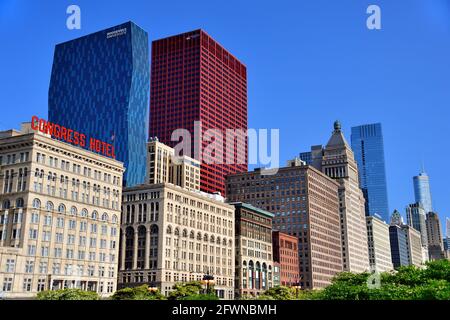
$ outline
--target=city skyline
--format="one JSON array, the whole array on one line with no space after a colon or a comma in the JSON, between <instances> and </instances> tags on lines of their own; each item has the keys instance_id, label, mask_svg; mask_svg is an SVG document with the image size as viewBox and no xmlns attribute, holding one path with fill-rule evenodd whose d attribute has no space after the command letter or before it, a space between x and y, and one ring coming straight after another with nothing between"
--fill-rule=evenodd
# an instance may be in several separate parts
<instances>
[{"instance_id":1,"label":"city skyline","mask_svg":"<svg viewBox=\"0 0 450 320\"><path fill-rule=\"evenodd\" d=\"M276 39L269 33L260 33L269 29L257 15L268 8L264 4L248 17L251 7L244 5L246 14L236 16L237 24L230 25L228 19L215 16L212 20L204 10L189 18L189 12L195 13L188 6L182 16L174 12L173 20L163 21L171 12L167 5L159 4L154 14L143 1L135 1L133 5L109 4L112 13L98 15L105 3L90 4L86 1L78 1L84 18L81 31L71 31L65 28L65 6L43 1L40 5L7 1L1 3L2 24L2 37L12 46L0 54L3 61L9 61L0 77L5 90L0 93L4 105L13 107L0 122L1 130L17 127L34 113L43 116L47 113L46 99L50 76L52 53L54 45L131 19L148 32L151 40L202 27L227 48L240 57L250 70L249 89L249 127L279 127L281 131L281 163L316 141L324 141L329 133L329 123L339 118L342 122L348 136L351 126L372 122L383 122L385 133L387 174L391 212L396 208L404 214L402 208L414 199L409 180L418 170L422 157L433 152L435 145L446 145L445 106L450 99L442 86L432 87L427 83L446 83L444 57L448 56L449 46L441 43L441 37L449 33L448 22L432 16L439 4L419 4L418 0L409 3L410 15L403 15L403 4L378 1L384 13L383 29L378 33L365 30L365 5L351 4L344 6L326 3L327 14L318 9L324 2L295 4L292 11L299 25L293 25L291 20L275 20L271 27L278 31ZM447 200L449 175L439 169L439 158L426 158L427 170L433 181L433 203L443 222L450 208ZM266 43L271 40L276 47L297 33L300 33L298 44L283 53L267 50ZM430 130L411 132L406 129L419 113L423 121L436 124ZM43 28L47 29L46 37L35 39L26 30L37 22ZM297 127L289 113L318 120ZM433 53L433 59L425 59L430 56L423 43L439 45L442 50ZM414 38L410 35L402 38L404 24L416 26ZM275 77L280 77L282 71L284 80L279 85L264 76L267 71ZM254 19L254 27L237 32L246 19ZM436 109L442 108L442 112L422 112L431 100ZM411 67L416 60L421 62L420 77L416 76ZM337 46L337 51L333 55L322 53L328 46ZM407 52L406 62L400 63L396 51ZM353 89L352 93L335 82L345 74L341 81ZM323 85L328 95L318 95L319 84L325 78ZM317 38L321 39L319 49L308 48ZM355 62L345 58L346 54L362 57ZM370 70L372 82L366 82L368 62L371 66ZM385 110L395 109L394 115L402 115L401 121ZM407 139L399 139L398 132L408 132ZM286 112L267 113L275 106ZM343 110L346 114L353 113L351 118L343 117ZM27 88L27 95L21 94L23 87ZM18 50L24 45L30 50ZM332 40L336 36L342 44ZM448 148L442 148L444 157ZM29 77L29 70L33 70L33 76ZM393 84L402 82L402 87ZM17 86L19 80L24 86ZM304 47L309 49L296 52ZM392 49L392 41L397 43ZM282 97L279 92L287 92ZM407 153L409 161L404 161ZM341 32L349 33L342 37Z\"/></svg>"}]
</instances>

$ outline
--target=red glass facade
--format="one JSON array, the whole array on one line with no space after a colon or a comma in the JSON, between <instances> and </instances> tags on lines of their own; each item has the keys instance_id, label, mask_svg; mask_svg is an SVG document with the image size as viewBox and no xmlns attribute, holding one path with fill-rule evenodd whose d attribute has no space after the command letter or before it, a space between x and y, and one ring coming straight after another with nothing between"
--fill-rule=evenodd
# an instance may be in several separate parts
<instances>
[{"instance_id":1,"label":"red glass facade","mask_svg":"<svg viewBox=\"0 0 450 320\"><path fill-rule=\"evenodd\" d=\"M210 193L218 191L225 195L225 175L233 173L247 171L248 166L247 147L247 139L234 139L233 159L228 159L224 153L228 154L226 136L226 129L238 129L247 130L247 82L246 67L202 30L197 30L190 32L154 41L152 47L151 88L150 111L150 122L149 133L151 137L158 137L160 141L172 147L176 146L180 141L171 141L172 132L177 129L187 129L191 135L191 156L195 157L194 138L194 123L200 120L202 137L208 129L218 129L223 136L223 148L216 148L213 153L206 155L203 151L212 141L201 141L201 190ZM217 159L218 154L223 156L223 162L217 163L211 163L211 159Z\"/></svg>"}]
</instances>

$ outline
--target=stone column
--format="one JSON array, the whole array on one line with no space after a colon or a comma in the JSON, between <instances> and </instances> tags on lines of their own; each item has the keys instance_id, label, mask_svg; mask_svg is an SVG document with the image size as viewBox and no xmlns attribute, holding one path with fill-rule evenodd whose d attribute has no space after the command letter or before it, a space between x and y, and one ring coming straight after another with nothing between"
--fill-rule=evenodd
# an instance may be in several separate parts
<instances>
[{"instance_id":1,"label":"stone column","mask_svg":"<svg viewBox=\"0 0 450 320\"><path fill-rule=\"evenodd\" d=\"M126 250L126 235L125 231L122 232L121 247L121 261L120 270L125 270L125 266Z\"/></svg>"},{"instance_id":2,"label":"stone column","mask_svg":"<svg viewBox=\"0 0 450 320\"><path fill-rule=\"evenodd\" d=\"M150 231L151 231L149 226L146 231L145 251L145 269L149 269L150 265Z\"/></svg>"},{"instance_id":3,"label":"stone column","mask_svg":"<svg viewBox=\"0 0 450 320\"><path fill-rule=\"evenodd\" d=\"M137 265L138 251L138 230L137 227L134 233L134 241L133 258L133 269L137 269Z\"/></svg>"}]
</instances>

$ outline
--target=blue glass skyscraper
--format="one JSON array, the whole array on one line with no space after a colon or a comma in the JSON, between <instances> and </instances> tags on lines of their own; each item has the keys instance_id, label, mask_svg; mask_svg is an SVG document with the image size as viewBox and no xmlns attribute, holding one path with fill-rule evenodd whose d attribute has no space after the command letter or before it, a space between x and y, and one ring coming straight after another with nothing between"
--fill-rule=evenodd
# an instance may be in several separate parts
<instances>
[{"instance_id":1,"label":"blue glass skyscraper","mask_svg":"<svg viewBox=\"0 0 450 320\"><path fill-rule=\"evenodd\" d=\"M115 149L116 159L124 162L126 169L124 176L124 184L130 186L145 182L146 146L148 127L150 79L148 33L130 21L123 24L56 45L55 50L49 92L49 121L62 125L113 145Z\"/></svg>"},{"instance_id":2,"label":"blue glass skyscraper","mask_svg":"<svg viewBox=\"0 0 450 320\"><path fill-rule=\"evenodd\" d=\"M389 223L389 211L387 189L383 137L381 123L376 123L353 127L351 133L351 143L353 152L358 165L359 178L360 186L366 199L366 214L371 216L377 214L387 223Z\"/></svg>"},{"instance_id":3,"label":"blue glass skyscraper","mask_svg":"<svg viewBox=\"0 0 450 320\"><path fill-rule=\"evenodd\" d=\"M429 176L423 170L418 176L414 176L413 179L415 201L422 205L426 213L433 211L432 204L432 200L431 196Z\"/></svg>"}]
</instances>

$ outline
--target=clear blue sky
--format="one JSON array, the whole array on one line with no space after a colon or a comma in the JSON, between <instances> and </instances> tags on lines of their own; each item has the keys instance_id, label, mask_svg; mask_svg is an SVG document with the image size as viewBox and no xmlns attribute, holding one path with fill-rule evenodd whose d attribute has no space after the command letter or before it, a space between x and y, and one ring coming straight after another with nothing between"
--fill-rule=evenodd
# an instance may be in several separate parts
<instances>
[{"instance_id":1,"label":"clear blue sky","mask_svg":"<svg viewBox=\"0 0 450 320\"><path fill-rule=\"evenodd\" d=\"M412 175L418 174L423 160L430 176L434 207L440 214L443 225L450 210L450 172L444 162L450 158L450 0L355 0L235 1L137 0L117 1L67 0L49 1L0 0L0 107L0 130L18 126L23 121L28 121L33 114L47 117L47 97L54 45L61 42L130 20L134 21L148 32L151 40L195 29L202 28L248 66L249 124L251 128L280 128L282 162L315 144L326 143L331 133L333 120L340 119L349 141L351 126L381 121L384 131L390 210L396 208L404 215L404 207L413 201ZM380 5L382 12L382 31L369 31L366 27L366 8L371 4ZM67 30L66 25L66 9L71 3L81 6L82 30Z\"/></svg>"}]
</instances>

